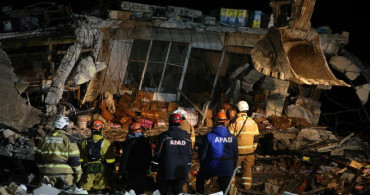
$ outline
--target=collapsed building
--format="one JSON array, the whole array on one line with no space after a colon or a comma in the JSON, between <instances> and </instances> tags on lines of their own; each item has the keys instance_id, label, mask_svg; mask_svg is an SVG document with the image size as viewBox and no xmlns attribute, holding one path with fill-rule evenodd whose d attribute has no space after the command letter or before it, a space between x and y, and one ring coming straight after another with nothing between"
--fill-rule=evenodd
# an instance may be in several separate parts
<instances>
[{"instance_id":1,"label":"collapsed building","mask_svg":"<svg viewBox=\"0 0 370 195\"><path fill-rule=\"evenodd\" d=\"M368 143L355 131L345 134L339 134L320 124L321 108L320 95L334 87L352 88L361 106L361 115L368 124L370 119L364 106L367 102L370 88L368 68L361 61L344 48L349 40L349 33L333 34L320 34L309 25L315 1L301 1L293 5L292 22L276 20L286 16L280 9L281 4L273 4L273 19L262 24L261 28L221 25L206 19L201 11L180 7L169 6L165 7L128 2L123 2L105 18L88 15L75 15L68 6L60 6L56 10L37 7L25 10L13 10L9 17L18 21L17 25L0 33L1 101L0 120L2 137L0 154L6 157L3 163L6 168L17 159L28 163L33 161L34 148L38 140L50 131L53 118L60 113L71 117L70 133L78 140L89 136L88 123L95 119L101 119L106 125L104 136L119 147L127 133L127 127L134 118L146 128L145 135L153 138L168 128L168 114L181 107L186 110L189 122L196 127L196 134L199 138L212 128L212 115L222 109L230 119L237 113L233 103L243 99L250 103L252 117L257 123L262 135L256 165L253 169L254 190L240 193L261 194L280 194L285 192L309 194L320 192L356 193L366 193L369 183L369 169ZM33 188L37 179L37 168L24 166L20 162L18 173L23 176L17 178L13 170L5 168L1 172L3 182L18 181ZM187 187L188 193L194 193L195 176L200 167L195 155ZM44 20L39 21L34 10L44 10ZM2 187L3 192L11 190L10 185ZM211 189L216 183L211 180L207 184ZM118 159L121 151L117 151Z\"/></svg>"}]
</instances>

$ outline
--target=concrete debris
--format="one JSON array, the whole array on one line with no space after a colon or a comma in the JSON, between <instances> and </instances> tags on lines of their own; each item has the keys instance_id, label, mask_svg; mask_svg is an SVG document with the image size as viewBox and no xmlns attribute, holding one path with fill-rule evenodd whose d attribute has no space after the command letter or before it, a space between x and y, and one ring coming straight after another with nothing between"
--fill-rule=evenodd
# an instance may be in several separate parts
<instances>
[{"instance_id":1,"label":"concrete debris","mask_svg":"<svg viewBox=\"0 0 370 195\"><path fill-rule=\"evenodd\" d=\"M64 87L65 83L66 80L73 68L75 63L77 60L83 46L76 43L68 48L67 52L64 56L53 80L52 84L46 97L45 102L47 105L47 113L54 114L56 114L57 110L56 106L59 101L62 97Z\"/></svg>"},{"instance_id":2,"label":"concrete debris","mask_svg":"<svg viewBox=\"0 0 370 195\"><path fill-rule=\"evenodd\" d=\"M98 37L95 36L98 34L98 30L90 25L85 23L81 23L75 30L76 39L76 43L83 47L89 47L93 46L94 42Z\"/></svg>"},{"instance_id":3,"label":"concrete debris","mask_svg":"<svg viewBox=\"0 0 370 195\"><path fill-rule=\"evenodd\" d=\"M28 82L19 82L15 84L15 88L17 89L19 94L21 94L28 88L29 84Z\"/></svg>"},{"instance_id":4,"label":"concrete debris","mask_svg":"<svg viewBox=\"0 0 370 195\"><path fill-rule=\"evenodd\" d=\"M50 116L64 110L69 116L71 121L67 131L78 143L91 136L90 123L94 120L101 120L104 124L104 137L118 147L126 138L128 127L132 122L139 122L145 130L143 134L151 139L168 129L168 117L174 110L181 109L185 111L185 118L195 129L197 139L212 129L214 114L221 111L225 113L229 120L234 119L237 113L234 103L242 98L250 103L251 118L256 121L260 132L259 145L255 154L257 164L252 168L253 176L253 192L269 194L310 194L328 191L345 194L351 191L360 192L369 187L370 173L368 150L370 146L353 133L342 139L334 134L325 127L319 126L321 103L317 101L322 89L331 89L331 83L306 82L317 85L316 89L271 77L263 71L259 72L248 64L246 59L235 58L227 67L219 79L222 84L214 96L205 89L194 91L184 80L184 90L180 99L186 96L187 102L178 100L176 88L172 89L165 84L159 89L157 85L160 77L164 78L173 73L162 71L152 65L165 60L164 64L172 65L163 70L177 66L183 68L173 77L190 77L201 71L214 74L201 59L204 55L193 56L192 49L209 50L206 55L217 61L213 56L226 47L229 48L228 55L246 55L266 33L268 29L217 25L214 17L204 16L201 11L179 7L169 6L165 7L123 1L120 7L123 11L109 10L110 21L88 15L84 21L78 21L75 27L75 40L69 42L68 51L59 51L58 55L65 53L53 77L42 81L42 89L48 89L46 99L42 95L42 99L46 104L46 111ZM21 160L34 161L35 146L39 138L44 136L52 130L52 117L44 119L40 125L40 111L28 105L20 95L32 86L31 82L24 83L16 78L9 59L5 52L0 49L0 78L1 98L0 124L8 127L0 130L0 157ZM321 42L324 53L332 57L329 63L349 79L354 80L364 73L353 58L338 56L341 46L348 43L348 33L340 35L319 35L327 37ZM148 71L143 73L137 63L144 63L144 58L134 59L136 44L147 47L148 39L153 41L157 48L147 52ZM197 158L197 147L195 147L194 158L190 170L189 191L193 190L200 164ZM12 183L7 186L0 187L0 194L27 194L27 187ZM362 105L367 102L370 89L370 83L354 87ZM61 194L60 190L47 185L42 185L33 191L34 194ZM175 57L191 64L192 71L186 70L182 62L174 61ZM37 178L37 174L26 173L28 183ZM211 178L206 184L211 189L218 185ZM52 64L50 70L55 70L51 54L47 60ZM239 169L236 176L237 185L241 185ZM287 99L291 89L297 96ZM136 82L141 79L144 83L143 87L138 87ZM81 96L83 92L90 99L81 101ZM50 53L58 47L49 44ZM77 106L82 107L95 110L76 110ZM123 151L116 147L117 158ZM167 57L155 56L167 52ZM199 62L206 66L193 66ZM137 23L131 19L145 20ZM83 84L90 82L87 90ZM76 188L72 193L82 193ZM125 194L136 194L132 190ZM88 51L88 55L79 55ZM58 102L63 98L67 102ZM59 109L64 107L70 111ZM144 57L147 50L143 49ZM210 74L206 79L211 80ZM167 90L172 92L161 93Z\"/></svg>"},{"instance_id":5,"label":"concrete debris","mask_svg":"<svg viewBox=\"0 0 370 195\"><path fill-rule=\"evenodd\" d=\"M343 56L335 56L331 58L329 62L335 69L343 73L345 73L346 77L351 80L355 80L360 74L360 69L349 59Z\"/></svg>"},{"instance_id":6,"label":"concrete debris","mask_svg":"<svg viewBox=\"0 0 370 195\"><path fill-rule=\"evenodd\" d=\"M291 146L290 150L307 150L316 151L317 147L321 147L319 146L321 143L332 142L336 142L339 140L332 133L332 132L317 128L309 128L307 129L302 129L297 136Z\"/></svg>"},{"instance_id":7,"label":"concrete debris","mask_svg":"<svg viewBox=\"0 0 370 195\"><path fill-rule=\"evenodd\" d=\"M198 10L190 9L182 7L168 6L164 7L160 6L150 5L124 1L121 5L121 9L127 11L133 12L133 16L131 16L137 19L145 18L149 18L153 16L156 13L164 13L161 17L165 16L170 19L175 19L178 17L197 18L201 16L202 16L202 12Z\"/></svg>"},{"instance_id":8,"label":"concrete debris","mask_svg":"<svg viewBox=\"0 0 370 195\"><path fill-rule=\"evenodd\" d=\"M270 77L265 77L262 85L261 88L269 90L269 97L266 103L266 116L272 116L270 115L280 116L282 115L284 107L284 103L287 96L289 96L288 91L289 85L289 81L285 81L277 79Z\"/></svg>"},{"instance_id":9,"label":"concrete debris","mask_svg":"<svg viewBox=\"0 0 370 195\"><path fill-rule=\"evenodd\" d=\"M26 100L21 97L17 90L14 86L14 82L16 78L12 68L10 59L4 51L0 49L0 87L1 91L0 96L1 102L0 119L0 123L8 126L18 130L23 130L27 128L30 128L34 125L40 123L40 116L42 116L42 112L35 108L26 104Z\"/></svg>"},{"instance_id":10,"label":"concrete debris","mask_svg":"<svg viewBox=\"0 0 370 195\"><path fill-rule=\"evenodd\" d=\"M102 63L94 63L93 59L89 56L88 57L81 60L77 66L73 77L71 80L71 84L74 85L80 85L89 81L93 78L96 73L104 69L106 66L104 62Z\"/></svg>"},{"instance_id":11,"label":"concrete debris","mask_svg":"<svg viewBox=\"0 0 370 195\"><path fill-rule=\"evenodd\" d=\"M277 185L276 185L266 182L265 185L265 191L263 191L267 194L278 194L279 192L280 187Z\"/></svg>"},{"instance_id":12,"label":"concrete debris","mask_svg":"<svg viewBox=\"0 0 370 195\"><path fill-rule=\"evenodd\" d=\"M66 81L76 62L79 58L80 52L81 54L82 47L91 47L94 42L95 34L97 34L97 30L86 24L82 23L79 27L75 29L76 43L69 47L66 54L64 56L56 73L49 91L46 97L45 102L47 105L47 113L52 115L56 114L57 110L56 106L59 101L62 97L64 86ZM96 68L95 71L96 73ZM90 72L90 68L89 71Z\"/></svg>"},{"instance_id":13,"label":"concrete debris","mask_svg":"<svg viewBox=\"0 0 370 195\"><path fill-rule=\"evenodd\" d=\"M264 76L263 74L253 69L244 76L243 75L243 80L241 84L242 84L242 89L247 93L251 91L252 91L253 85L260 79Z\"/></svg>"},{"instance_id":14,"label":"concrete debris","mask_svg":"<svg viewBox=\"0 0 370 195\"><path fill-rule=\"evenodd\" d=\"M12 194L17 195L28 195L27 191L27 187L25 185L21 184L19 186L13 182L11 183L7 186L0 187L0 194L3 195L8 195Z\"/></svg>"},{"instance_id":15,"label":"concrete debris","mask_svg":"<svg viewBox=\"0 0 370 195\"><path fill-rule=\"evenodd\" d=\"M234 79L238 76L250 66L247 62L246 64L237 68L230 76L230 78Z\"/></svg>"},{"instance_id":16,"label":"concrete debris","mask_svg":"<svg viewBox=\"0 0 370 195\"><path fill-rule=\"evenodd\" d=\"M355 87L356 91L356 93L358 96L363 106L364 105L367 103L369 95L370 87L370 83L368 83L360 86L357 86Z\"/></svg>"},{"instance_id":17,"label":"concrete debris","mask_svg":"<svg viewBox=\"0 0 370 195\"><path fill-rule=\"evenodd\" d=\"M364 149L364 147L368 149L369 149L368 145L364 145L359 137L356 137L349 139L343 143L342 142L342 146L341 148L345 150L355 151L357 151L355 150L360 151Z\"/></svg>"},{"instance_id":18,"label":"concrete debris","mask_svg":"<svg viewBox=\"0 0 370 195\"><path fill-rule=\"evenodd\" d=\"M202 16L202 12L198 10L190 9L182 7L168 6L166 8L166 13L167 17L169 15L176 17L180 16L182 17L197 18ZM171 14L173 13L174 15Z\"/></svg>"},{"instance_id":19,"label":"concrete debris","mask_svg":"<svg viewBox=\"0 0 370 195\"><path fill-rule=\"evenodd\" d=\"M297 105L289 105L286 110L287 116L289 117L304 118L308 123L317 124L319 119L320 114L318 117L314 115L307 109L301 106Z\"/></svg>"},{"instance_id":20,"label":"concrete debris","mask_svg":"<svg viewBox=\"0 0 370 195\"><path fill-rule=\"evenodd\" d=\"M45 194L52 195L58 195L62 191L58 189L48 185L44 185L44 184L42 185L38 188L34 190L33 189L33 194L36 195L47 195Z\"/></svg>"},{"instance_id":21,"label":"concrete debris","mask_svg":"<svg viewBox=\"0 0 370 195\"><path fill-rule=\"evenodd\" d=\"M349 42L349 32L345 31L340 34L320 34L321 43L321 47L324 53L325 53L331 56L336 56L340 50L340 49L343 45L347 45Z\"/></svg>"},{"instance_id":22,"label":"concrete debris","mask_svg":"<svg viewBox=\"0 0 370 195\"><path fill-rule=\"evenodd\" d=\"M11 136L14 136L15 134L15 132L8 129L4 130L5 129L1 130L0 131L2 131L3 135L4 140L5 139L7 139Z\"/></svg>"},{"instance_id":23,"label":"concrete debris","mask_svg":"<svg viewBox=\"0 0 370 195\"><path fill-rule=\"evenodd\" d=\"M35 149L30 140L28 137L23 137L23 136L8 129L4 130L3 128L0 132L2 132L2 136L0 136L0 137L3 141L0 144L0 155L5 156L11 157L19 159L30 160L34 160L34 157Z\"/></svg>"}]
</instances>

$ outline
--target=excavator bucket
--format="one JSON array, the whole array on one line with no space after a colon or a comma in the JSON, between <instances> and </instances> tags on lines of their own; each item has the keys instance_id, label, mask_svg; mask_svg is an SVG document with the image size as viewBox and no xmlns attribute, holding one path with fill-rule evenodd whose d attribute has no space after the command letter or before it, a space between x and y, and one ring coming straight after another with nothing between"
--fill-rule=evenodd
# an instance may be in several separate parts
<instances>
[{"instance_id":1,"label":"excavator bucket","mask_svg":"<svg viewBox=\"0 0 370 195\"><path fill-rule=\"evenodd\" d=\"M320 36L313 30L309 29L309 26L299 26L299 14L298 17L296 16L297 21L290 22L291 26L278 28L274 27L271 27L264 38L259 41L252 50L251 53L253 63L256 70L268 76L284 80L289 80L299 84L318 85L351 86L341 80L337 79L331 71L328 65L320 45ZM296 6L305 6L304 0L301 0L303 4L296 4L295 10L299 10ZM310 5L313 11L312 0L306 0ZM304 28L299 29L293 28L298 26ZM306 17L303 19L307 20L307 13L305 13ZM302 9L307 11L308 9Z\"/></svg>"}]
</instances>

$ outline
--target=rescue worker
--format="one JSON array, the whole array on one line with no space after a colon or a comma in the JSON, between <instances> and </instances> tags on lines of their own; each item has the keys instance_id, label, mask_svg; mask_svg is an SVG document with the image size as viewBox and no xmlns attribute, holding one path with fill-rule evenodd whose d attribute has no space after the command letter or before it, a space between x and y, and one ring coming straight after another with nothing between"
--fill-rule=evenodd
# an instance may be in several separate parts
<instances>
[{"instance_id":1,"label":"rescue worker","mask_svg":"<svg viewBox=\"0 0 370 195\"><path fill-rule=\"evenodd\" d=\"M129 127L129 131L127 135L126 139L123 144L123 152L118 173L120 178L124 178L125 185L127 191L134 190L136 194L144 194L145 182L146 178L146 174L149 169L152 156L152 151L151 144L147 138L142 133L143 129L140 122L133 122Z\"/></svg>"},{"instance_id":2,"label":"rescue worker","mask_svg":"<svg viewBox=\"0 0 370 195\"><path fill-rule=\"evenodd\" d=\"M237 137L238 141L238 148L239 152L238 163L238 167L241 166L242 183L242 187L246 190L250 190L252 183L252 175L251 168L254 164L255 157L254 156L254 151L256 150L257 146L259 132L258 127L256 123L252 118L248 117L247 112L249 109L249 104L245 101L239 101L236 106L237 106L237 114L235 118L231 122L229 128L230 132Z\"/></svg>"},{"instance_id":3,"label":"rescue worker","mask_svg":"<svg viewBox=\"0 0 370 195\"><path fill-rule=\"evenodd\" d=\"M192 146L194 149L195 139L195 132L194 128L188 121L185 116L186 116L186 111L182 109L179 109L179 108L172 113L179 113L181 115L182 119L182 123L180 125L180 129L181 129L187 132L188 136L189 134L192 142Z\"/></svg>"},{"instance_id":4,"label":"rescue worker","mask_svg":"<svg viewBox=\"0 0 370 195\"><path fill-rule=\"evenodd\" d=\"M200 170L197 176L196 181L196 190L197 194L204 194L204 185L206 180L213 177L217 176L219 190L225 193L228 187L237 164L238 156L238 147L237 138L231 134L227 127L225 126L228 120L226 114L222 112L218 112L213 118L214 122L214 126L211 132L204 135L198 151L198 156L200 164Z\"/></svg>"},{"instance_id":5,"label":"rescue worker","mask_svg":"<svg viewBox=\"0 0 370 195\"><path fill-rule=\"evenodd\" d=\"M152 163L152 168L154 171L158 165L158 171L157 178L159 186L159 192L163 195L167 194L168 187L172 186L172 194L178 194L183 192L183 186L188 178L188 174L192 159L193 152L190 137L185 131L179 128L179 127L182 122L182 118L180 114L176 113L170 115L169 120L169 129L159 135L158 143L156 146Z\"/></svg>"},{"instance_id":6,"label":"rescue worker","mask_svg":"<svg viewBox=\"0 0 370 195\"><path fill-rule=\"evenodd\" d=\"M91 191L101 192L105 190L108 179L107 180L107 175L111 170L113 173L115 159L114 155L113 146L107 139L103 138L103 130L104 126L103 122L99 120L95 120L92 124L91 129L92 135L90 138L84 139L80 145L81 153L81 161L84 165L83 168L84 172L81 179L81 187L86 190Z\"/></svg>"},{"instance_id":7,"label":"rescue worker","mask_svg":"<svg viewBox=\"0 0 370 195\"><path fill-rule=\"evenodd\" d=\"M55 129L51 133L51 135L46 135L38 144L37 149L35 153L35 158L40 174L54 187L62 189L66 189L71 186L79 182L82 172L80 161L80 152L77 143L66 131L66 129L69 124L69 118L65 116L57 116L54 121L53 125Z\"/></svg>"}]
</instances>

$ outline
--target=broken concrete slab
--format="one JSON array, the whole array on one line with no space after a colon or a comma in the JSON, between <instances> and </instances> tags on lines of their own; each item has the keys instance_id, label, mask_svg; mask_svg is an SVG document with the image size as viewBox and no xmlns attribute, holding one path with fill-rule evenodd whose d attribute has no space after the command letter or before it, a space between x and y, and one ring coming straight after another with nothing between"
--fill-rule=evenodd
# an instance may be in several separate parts
<instances>
[{"instance_id":1,"label":"broken concrete slab","mask_svg":"<svg viewBox=\"0 0 370 195\"><path fill-rule=\"evenodd\" d=\"M88 56L88 57L81 60L77 66L73 77L71 80L72 84L75 85L79 85L87 82L91 80L94 76L96 72L98 72L106 67L105 62L97 64L93 61L92 57Z\"/></svg>"},{"instance_id":2,"label":"broken concrete slab","mask_svg":"<svg viewBox=\"0 0 370 195\"><path fill-rule=\"evenodd\" d=\"M304 118L307 122L313 124L317 125L320 117L321 112L320 107L321 107L321 103L317 101L310 99L297 99L295 104L294 104L287 106L286 113L288 117Z\"/></svg>"},{"instance_id":3,"label":"broken concrete slab","mask_svg":"<svg viewBox=\"0 0 370 195\"><path fill-rule=\"evenodd\" d=\"M231 75L230 78L234 79L244 71L250 66L247 62L245 65L239 67L235 70L234 71Z\"/></svg>"},{"instance_id":4,"label":"broken concrete slab","mask_svg":"<svg viewBox=\"0 0 370 195\"><path fill-rule=\"evenodd\" d=\"M354 64L353 63L351 60L343 56L335 56L331 58L329 62L333 67L335 69L343 73L345 73L346 77L350 79L351 80L355 80L360 74L360 68Z\"/></svg>"},{"instance_id":5,"label":"broken concrete slab","mask_svg":"<svg viewBox=\"0 0 370 195\"><path fill-rule=\"evenodd\" d=\"M75 44L69 47L66 54L65 54L57 71L53 80L52 84L46 97L45 102L47 105L47 113L54 114L56 114L57 110L56 106L59 101L62 97L63 92L65 83L67 78L72 70L77 60L82 49L82 45L75 43Z\"/></svg>"},{"instance_id":6,"label":"broken concrete slab","mask_svg":"<svg viewBox=\"0 0 370 195\"><path fill-rule=\"evenodd\" d=\"M269 95L268 99L266 103L266 117L274 115L277 116L281 116L283 112L285 100L288 95L289 97L289 93L287 93L289 86L289 81L285 81L278 79L277 79L270 77L265 77L261 86L261 88L269 90Z\"/></svg>"},{"instance_id":7,"label":"broken concrete slab","mask_svg":"<svg viewBox=\"0 0 370 195\"><path fill-rule=\"evenodd\" d=\"M311 127L313 128L309 128L303 129L301 130L292 144L289 148L292 150L307 150L316 151L321 149L320 143L336 143L339 141L337 137L335 137L331 131L326 130L321 127ZM336 145L338 144L333 144Z\"/></svg>"},{"instance_id":8,"label":"broken concrete slab","mask_svg":"<svg viewBox=\"0 0 370 195\"><path fill-rule=\"evenodd\" d=\"M359 150L357 151L363 150L362 144L362 140L358 137L353 137L355 138L351 138L345 141L342 145L342 149L349 150Z\"/></svg>"},{"instance_id":9,"label":"broken concrete slab","mask_svg":"<svg viewBox=\"0 0 370 195\"><path fill-rule=\"evenodd\" d=\"M356 91L356 93L358 96L362 104L362 105L366 104L366 103L368 100L370 88L370 83L368 83L363 85L357 86L355 87Z\"/></svg>"},{"instance_id":10,"label":"broken concrete slab","mask_svg":"<svg viewBox=\"0 0 370 195\"><path fill-rule=\"evenodd\" d=\"M247 93L251 91L252 91L253 85L264 76L263 74L259 72L254 69L253 69L247 73L247 74L243 76L242 86L243 90Z\"/></svg>"},{"instance_id":11,"label":"broken concrete slab","mask_svg":"<svg viewBox=\"0 0 370 195\"><path fill-rule=\"evenodd\" d=\"M40 187L34 190L33 189L33 194L36 195L57 195L62 192L60 191L62 190L60 190L49 185L42 184Z\"/></svg>"},{"instance_id":12,"label":"broken concrete slab","mask_svg":"<svg viewBox=\"0 0 370 195\"><path fill-rule=\"evenodd\" d=\"M0 90L1 88L0 97L1 102L0 119L0 123L1 123L18 130L23 130L31 127L41 121L39 117L43 114L39 110L31 106L26 105L26 100L22 98L19 94L17 90L14 86L14 81L15 77L11 63L10 59L4 51L0 49Z\"/></svg>"},{"instance_id":13,"label":"broken concrete slab","mask_svg":"<svg viewBox=\"0 0 370 195\"><path fill-rule=\"evenodd\" d=\"M6 186L2 186L4 187L0 187L0 194L3 195L10 195L12 194L8 192L7 189L9 187Z\"/></svg>"},{"instance_id":14,"label":"broken concrete slab","mask_svg":"<svg viewBox=\"0 0 370 195\"><path fill-rule=\"evenodd\" d=\"M18 82L20 83L16 83L15 86L18 91L19 94L21 94L28 88L29 84L28 82Z\"/></svg>"},{"instance_id":15,"label":"broken concrete slab","mask_svg":"<svg viewBox=\"0 0 370 195\"><path fill-rule=\"evenodd\" d=\"M0 130L0 133L2 131L4 139L6 139L11 136L14 136L15 134L15 132L11 130L7 129L3 130Z\"/></svg>"},{"instance_id":16,"label":"broken concrete slab","mask_svg":"<svg viewBox=\"0 0 370 195\"><path fill-rule=\"evenodd\" d=\"M90 26L84 23L83 22L80 26L75 29L76 42L68 48L67 52L64 56L56 73L53 79L53 81L49 91L45 100L46 105L47 104L46 108L47 113L52 115L56 114L57 110L56 106L59 101L62 97L63 92L65 83L69 75L78 59L80 54L83 47L91 47L94 42L94 38L97 33L97 29L94 29Z\"/></svg>"}]
</instances>

